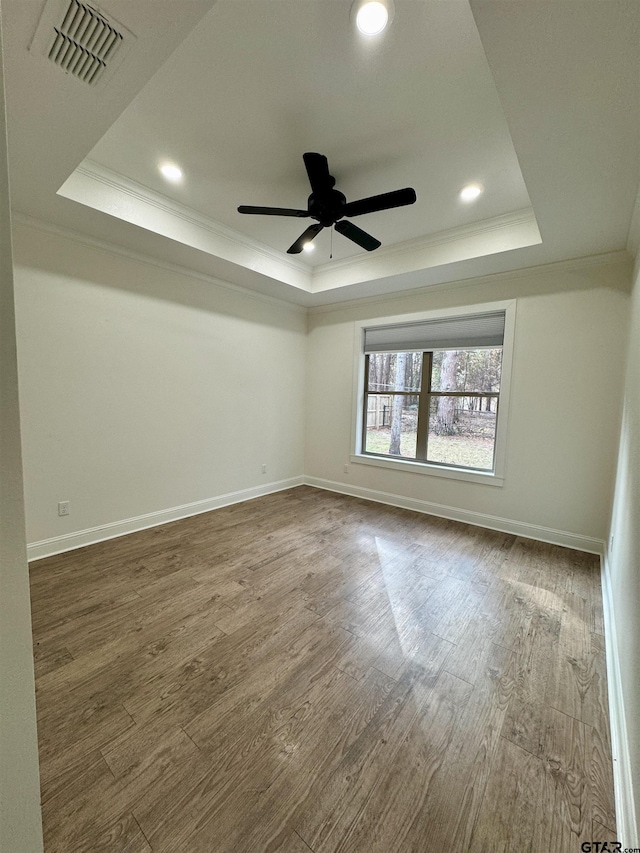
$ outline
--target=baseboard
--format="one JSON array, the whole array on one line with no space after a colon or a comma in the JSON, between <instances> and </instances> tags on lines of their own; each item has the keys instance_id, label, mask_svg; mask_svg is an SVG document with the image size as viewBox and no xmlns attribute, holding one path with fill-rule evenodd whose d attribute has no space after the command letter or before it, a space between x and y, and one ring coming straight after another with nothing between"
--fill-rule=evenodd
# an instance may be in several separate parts
<instances>
[{"instance_id":1,"label":"baseboard","mask_svg":"<svg viewBox=\"0 0 640 853\"><path fill-rule=\"evenodd\" d=\"M604 542L599 539L575 534L550 528L385 492L303 475L225 494L212 498L186 504L30 543L27 547L28 560L36 560L141 530L302 485L306 485L440 517L596 554L603 555Z\"/></svg>"},{"instance_id":2,"label":"baseboard","mask_svg":"<svg viewBox=\"0 0 640 853\"><path fill-rule=\"evenodd\" d=\"M308 476L303 479L305 484L319 488L440 517L515 535L550 543L590 553L603 554L604 544L602 540L542 526L499 517L422 500Z\"/></svg>"},{"instance_id":3,"label":"baseboard","mask_svg":"<svg viewBox=\"0 0 640 853\"><path fill-rule=\"evenodd\" d=\"M640 840L638 829L631 769L632 760L629 752L625 709L623 697L613 600L608 552L604 551L601 574L605 631L606 663L612 748L615 801L618 840L624 849L637 847Z\"/></svg>"},{"instance_id":4,"label":"baseboard","mask_svg":"<svg viewBox=\"0 0 640 853\"><path fill-rule=\"evenodd\" d=\"M213 510L233 504L250 500L304 484L304 478L299 476L221 495L213 498L194 502L78 531L28 544L27 553L29 561L36 560L117 537Z\"/></svg>"}]
</instances>

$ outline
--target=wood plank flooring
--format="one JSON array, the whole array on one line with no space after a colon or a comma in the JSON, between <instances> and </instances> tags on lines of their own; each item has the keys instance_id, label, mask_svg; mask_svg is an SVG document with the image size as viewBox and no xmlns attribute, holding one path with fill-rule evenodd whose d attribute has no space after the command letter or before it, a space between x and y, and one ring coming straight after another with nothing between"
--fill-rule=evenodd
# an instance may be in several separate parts
<instances>
[{"instance_id":1,"label":"wood plank flooring","mask_svg":"<svg viewBox=\"0 0 640 853\"><path fill-rule=\"evenodd\" d=\"M31 580L45 850L49 853L401 853L577 853L583 841L616 840L598 559L591 555L305 487L301 487L32 563Z\"/></svg>"}]
</instances>

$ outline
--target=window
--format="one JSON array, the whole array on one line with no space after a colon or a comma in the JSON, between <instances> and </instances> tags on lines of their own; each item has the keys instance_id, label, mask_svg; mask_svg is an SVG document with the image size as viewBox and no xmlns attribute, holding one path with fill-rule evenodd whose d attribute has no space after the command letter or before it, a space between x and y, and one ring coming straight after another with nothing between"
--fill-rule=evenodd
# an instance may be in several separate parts
<instances>
[{"instance_id":1,"label":"window","mask_svg":"<svg viewBox=\"0 0 640 853\"><path fill-rule=\"evenodd\" d=\"M394 467L403 467L444 476L502 483L504 454L504 428L506 424L506 396L510 366L514 303L501 303L490 306L479 306L465 314L423 315L420 319L406 318L401 322L372 325L360 324L362 331L358 363L360 386L356 447L352 460Z\"/></svg>"}]
</instances>

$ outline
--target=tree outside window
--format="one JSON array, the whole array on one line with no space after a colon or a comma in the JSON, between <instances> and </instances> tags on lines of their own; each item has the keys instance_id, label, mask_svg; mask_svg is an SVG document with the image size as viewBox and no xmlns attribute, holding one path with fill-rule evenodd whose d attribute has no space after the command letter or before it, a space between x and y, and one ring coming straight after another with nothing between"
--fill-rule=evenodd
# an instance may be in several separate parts
<instances>
[{"instance_id":1,"label":"tree outside window","mask_svg":"<svg viewBox=\"0 0 640 853\"><path fill-rule=\"evenodd\" d=\"M499 404L502 356L502 347L484 347L475 349L446 349L418 352L378 352L367 354L365 361L365 395L363 435L363 452L372 455L394 457L480 471L492 471L494 467L496 425Z\"/></svg>"}]
</instances>

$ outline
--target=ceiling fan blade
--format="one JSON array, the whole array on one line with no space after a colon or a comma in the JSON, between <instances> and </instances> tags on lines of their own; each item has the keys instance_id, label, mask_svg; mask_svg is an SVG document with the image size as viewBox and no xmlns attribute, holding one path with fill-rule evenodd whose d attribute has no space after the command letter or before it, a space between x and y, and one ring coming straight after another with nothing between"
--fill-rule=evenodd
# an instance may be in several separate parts
<instances>
[{"instance_id":1,"label":"ceiling fan blade","mask_svg":"<svg viewBox=\"0 0 640 853\"><path fill-rule=\"evenodd\" d=\"M335 179L330 175L329 171L327 158L323 155L317 153L309 152L303 154L303 158L311 187L313 193L323 193L333 188L335 184Z\"/></svg>"},{"instance_id":2,"label":"ceiling fan blade","mask_svg":"<svg viewBox=\"0 0 640 853\"><path fill-rule=\"evenodd\" d=\"M308 211L294 209L267 207L242 205L238 207L238 212L244 214L255 214L279 216L298 217L305 217L309 216Z\"/></svg>"},{"instance_id":3,"label":"ceiling fan blade","mask_svg":"<svg viewBox=\"0 0 640 853\"><path fill-rule=\"evenodd\" d=\"M350 202L345 205L343 211L343 215L351 217L388 209L412 204L416 201L417 197L414 189L409 188L402 189Z\"/></svg>"},{"instance_id":4,"label":"ceiling fan blade","mask_svg":"<svg viewBox=\"0 0 640 853\"><path fill-rule=\"evenodd\" d=\"M296 254L301 252L305 244L312 241L324 227L322 224L318 223L308 227L303 233L292 245L286 252L290 254Z\"/></svg>"},{"instance_id":5,"label":"ceiling fan blade","mask_svg":"<svg viewBox=\"0 0 640 853\"><path fill-rule=\"evenodd\" d=\"M368 251L372 251L380 247L381 242L351 222L341 220L335 224L335 229L340 233L360 246Z\"/></svg>"}]
</instances>

